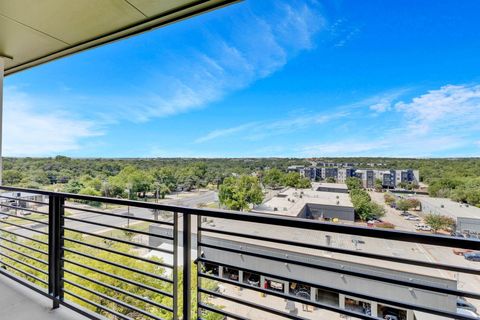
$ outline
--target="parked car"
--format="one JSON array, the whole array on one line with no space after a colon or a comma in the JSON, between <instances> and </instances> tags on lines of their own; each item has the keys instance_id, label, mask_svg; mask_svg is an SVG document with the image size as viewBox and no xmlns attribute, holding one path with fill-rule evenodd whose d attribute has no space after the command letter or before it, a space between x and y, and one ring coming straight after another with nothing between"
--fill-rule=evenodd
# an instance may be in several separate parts
<instances>
[{"instance_id":1,"label":"parked car","mask_svg":"<svg viewBox=\"0 0 480 320\"><path fill-rule=\"evenodd\" d=\"M480 319L480 317L474 312L470 310L462 308L458 308L457 306L457 314L467 316L469 316L475 319Z\"/></svg>"},{"instance_id":2,"label":"parked car","mask_svg":"<svg viewBox=\"0 0 480 320\"><path fill-rule=\"evenodd\" d=\"M456 249L452 249L453 253L456 255L460 255L462 256L467 253L471 253L475 251L469 249L465 249L455 248Z\"/></svg>"},{"instance_id":3,"label":"parked car","mask_svg":"<svg viewBox=\"0 0 480 320\"><path fill-rule=\"evenodd\" d=\"M465 259L469 261L480 262L480 252L476 251L478 252L472 252L466 253L463 255Z\"/></svg>"},{"instance_id":4,"label":"parked car","mask_svg":"<svg viewBox=\"0 0 480 320\"><path fill-rule=\"evenodd\" d=\"M432 231L432 228L430 226L424 225L423 226L417 227L416 230L423 231Z\"/></svg>"},{"instance_id":5,"label":"parked car","mask_svg":"<svg viewBox=\"0 0 480 320\"><path fill-rule=\"evenodd\" d=\"M462 238L466 237L461 233L459 232L452 232L451 235L452 236Z\"/></svg>"},{"instance_id":6,"label":"parked car","mask_svg":"<svg viewBox=\"0 0 480 320\"><path fill-rule=\"evenodd\" d=\"M406 220L413 221L421 221L421 219L417 216L410 216L406 218Z\"/></svg>"},{"instance_id":7,"label":"parked car","mask_svg":"<svg viewBox=\"0 0 480 320\"><path fill-rule=\"evenodd\" d=\"M476 313L477 312L477 308L472 304L462 297L458 297L457 300L457 308L460 308L470 310Z\"/></svg>"}]
</instances>

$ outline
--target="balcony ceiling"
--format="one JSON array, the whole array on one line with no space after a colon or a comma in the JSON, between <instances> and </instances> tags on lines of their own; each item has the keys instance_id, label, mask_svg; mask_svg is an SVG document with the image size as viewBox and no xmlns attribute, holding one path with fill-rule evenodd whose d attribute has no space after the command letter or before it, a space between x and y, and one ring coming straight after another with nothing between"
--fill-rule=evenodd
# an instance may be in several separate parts
<instances>
[{"instance_id":1,"label":"balcony ceiling","mask_svg":"<svg viewBox=\"0 0 480 320\"><path fill-rule=\"evenodd\" d=\"M0 56L11 58L6 61L5 76L13 73L65 56L171 23L239 1L237 0L205 0L201 1L183 0L33 0L0 0Z\"/></svg>"}]
</instances>

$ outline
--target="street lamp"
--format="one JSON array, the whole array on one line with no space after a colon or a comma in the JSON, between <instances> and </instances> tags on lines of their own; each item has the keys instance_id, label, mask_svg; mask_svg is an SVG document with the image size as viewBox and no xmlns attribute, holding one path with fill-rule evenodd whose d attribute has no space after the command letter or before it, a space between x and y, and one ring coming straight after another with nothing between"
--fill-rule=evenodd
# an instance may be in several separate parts
<instances>
[{"instance_id":1,"label":"street lamp","mask_svg":"<svg viewBox=\"0 0 480 320\"><path fill-rule=\"evenodd\" d=\"M127 188L126 190L128 194L128 200L131 200L131 195L132 183L128 182L126 186ZM130 210L130 205L128 205L127 208L127 228L129 228L129 224Z\"/></svg>"}]
</instances>

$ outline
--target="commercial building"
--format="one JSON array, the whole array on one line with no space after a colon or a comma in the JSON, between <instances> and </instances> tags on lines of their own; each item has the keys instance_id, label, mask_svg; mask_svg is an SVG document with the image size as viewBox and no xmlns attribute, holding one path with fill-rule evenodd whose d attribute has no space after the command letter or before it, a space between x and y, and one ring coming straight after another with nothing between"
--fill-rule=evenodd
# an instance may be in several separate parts
<instances>
[{"instance_id":1,"label":"commercial building","mask_svg":"<svg viewBox=\"0 0 480 320\"><path fill-rule=\"evenodd\" d=\"M400 301L409 304L433 307L448 312L455 312L457 296L421 290L415 290L410 287L392 283L385 283L352 275L348 275L350 271L377 277L388 275L397 281L407 281L411 283L425 283L454 290L457 288L457 281L452 278L441 277L441 272L429 272L418 269L414 272L401 269L394 269L387 263L383 266L369 264L367 259L357 257L353 260L344 260L346 256L333 256L324 252L291 247L273 242L269 243L243 238L241 241L227 235L212 234L202 236L202 249L201 256L211 262L203 264L204 271L212 275L234 283L244 284L295 297L376 317L383 318L388 314L396 316L398 320L418 320L441 319L418 313L411 309L402 308L383 303L383 299ZM276 233L280 238L284 231L282 228L271 226L266 230L241 221L225 221L214 219L205 223L221 230L232 230L244 234L255 234L268 237ZM308 242L315 238L315 243L324 243L328 246L340 243L347 240L348 236L340 235L318 234L292 229L290 236L301 242ZM162 237L172 237L172 230L163 226L151 225L149 231L152 235L149 239L149 245L163 248L170 240L163 240ZM261 257L268 252L269 260ZM367 299L362 296L376 297L379 299ZM288 307L288 299L284 304ZM374 242L370 247L376 247ZM285 262L285 258L292 263ZM193 238L197 240L196 233Z\"/></svg>"},{"instance_id":2,"label":"commercial building","mask_svg":"<svg viewBox=\"0 0 480 320\"><path fill-rule=\"evenodd\" d=\"M346 186L338 184L327 185L325 188L330 189L329 191L317 191L316 188L323 188L324 184L315 184L313 189L300 189L288 188L263 204L254 208L252 212L264 213L319 220L335 220L335 219L353 222L355 217L353 204L351 202L349 194L345 191ZM334 191L333 188L340 189L340 192Z\"/></svg>"}]
</instances>

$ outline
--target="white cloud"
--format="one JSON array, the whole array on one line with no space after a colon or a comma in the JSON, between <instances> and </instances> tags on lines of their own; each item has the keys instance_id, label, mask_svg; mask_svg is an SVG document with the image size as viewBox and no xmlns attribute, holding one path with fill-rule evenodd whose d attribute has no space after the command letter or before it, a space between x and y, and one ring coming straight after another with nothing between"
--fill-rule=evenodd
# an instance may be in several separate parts
<instances>
[{"instance_id":1,"label":"white cloud","mask_svg":"<svg viewBox=\"0 0 480 320\"><path fill-rule=\"evenodd\" d=\"M394 105L396 109L404 114L408 123L408 128L415 134L432 134L444 132L453 132L479 130L478 124L480 120L480 85L447 85L436 90L432 90L418 97L414 98L409 102L399 102Z\"/></svg>"},{"instance_id":2,"label":"white cloud","mask_svg":"<svg viewBox=\"0 0 480 320\"><path fill-rule=\"evenodd\" d=\"M82 139L100 135L103 134L97 130L92 122L75 119L69 113L59 110L50 110L46 112L37 109L37 101L26 94L21 92L16 89L8 86L5 90L4 113L4 141L3 148L5 156L34 156L55 155L64 152L80 149L82 145Z\"/></svg>"},{"instance_id":3,"label":"white cloud","mask_svg":"<svg viewBox=\"0 0 480 320\"><path fill-rule=\"evenodd\" d=\"M306 156L388 156L411 157L435 156L447 151L466 156L478 155L478 153L472 153L471 145L476 143L480 146L478 135L480 131L480 85L447 85L438 89L429 91L410 100L393 102L399 98L400 94L392 94L379 100L380 95L375 96L377 103L371 104L368 108L377 112L396 111L388 114L392 117L384 122L376 122L372 127L361 127L357 128L356 136L314 144L305 145L298 150L299 154ZM366 120L361 115L357 114L359 121ZM365 105L365 102L373 99L366 99L358 105Z\"/></svg>"},{"instance_id":4,"label":"white cloud","mask_svg":"<svg viewBox=\"0 0 480 320\"><path fill-rule=\"evenodd\" d=\"M122 106L118 113L131 120L144 121L154 117L162 117L174 115L203 107L209 103L220 100L226 95L249 86L255 81L269 76L282 68L300 52L314 47L314 39L317 34L327 24L319 11L318 5L311 1L300 1L292 5L274 2L267 16L257 16L251 9L237 16L232 16L228 32L223 34L211 32L204 39L206 43L204 48L186 48L181 56L177 55L165 62L170 66L165 70L151 71L158 74L146 86L146 91L134 98L111 99L115 102L115 107Z\"/></svg>"}]
</instances>

